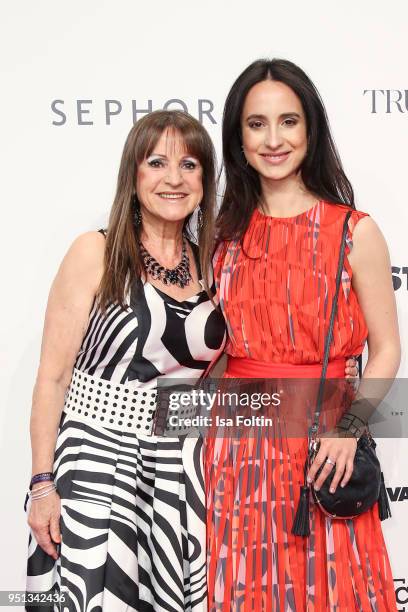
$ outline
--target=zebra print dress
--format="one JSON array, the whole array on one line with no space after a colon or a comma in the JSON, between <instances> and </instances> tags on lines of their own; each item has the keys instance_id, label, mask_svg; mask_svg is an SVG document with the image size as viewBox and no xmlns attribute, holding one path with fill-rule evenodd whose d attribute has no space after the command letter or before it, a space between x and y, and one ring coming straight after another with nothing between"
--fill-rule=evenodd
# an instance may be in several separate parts
<instances>
[{"instance_id":1,"label":"zebra print dress","mask_svg":"<svg viewBox=\"0 0 408 612\"><path fill-rule=\"evenodd\" d=\"M65 602L48 609L87 612L207 611L205 536L205 506L202 464L202 439L195 437L169 438L129 431L92 418L92 400L81 413L66 412L68 398L76 392L72 381L67 393L56 446L54 468L55 480L61 500L61 543L57 562L43 552L30 531L27 579L27 591L47 591L54 589L64 594ZM160 377L197 379L221 353L226 338L222 315L215 310L205 291L179 302L146 281L141 291L131 288L126 310L112 303L105 318L94 303L75 365L74 376L92 378L93 385L112 383L122 389L145 394L155 388ZM116 404L112 395L101 412L109 413Z\"/></svg>"}]
</instances>

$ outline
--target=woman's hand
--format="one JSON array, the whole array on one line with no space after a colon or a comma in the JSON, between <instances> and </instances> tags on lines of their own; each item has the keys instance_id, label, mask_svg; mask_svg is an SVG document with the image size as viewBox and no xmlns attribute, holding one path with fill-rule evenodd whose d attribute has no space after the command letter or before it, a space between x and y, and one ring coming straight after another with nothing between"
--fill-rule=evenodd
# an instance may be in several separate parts
<instances>
[{"instance_id":1,"label":"woman's hand","mask_svg":"<svg viewBox=\"0 0 408 612\"><path fill-rule=\"evenodd\" d=\"M353 437L339 437L339 432L335 431L331 433L327 432L324 437L320 437L320 448L311 466L307 475L308 482L311 483L315 480L316 474L320 467L325 464L314 484L314 489L318 491L330 473L334 470L336 470L330 488L331 493L335 492L341 479L340 486L344 487L348 483L353 471L354 458L357 447L357 440ZM330 459L332 463L327 463L326 459Z\"/></svg>"},{"instance_id":2,"label":"woman's hand","mask_svg":"<svg viewBox=\"0 0 408 612\"><path fill-rule=\"evenodd\" d=\"M353 379L358 378L359 372L358 363L355 357L351 357L346 361L345 374L345 378L348 379Z\"/></svg>"},{"instance_id":3,"label":"woman's hand","mask_svg":"<svg viewBox=\"0 0 408 612\"><path fill-rule=\"evenodd\" d=\"M55 544L61 543L61 536L59 523L61 511L61 502L58 492L54 491L43 498L36 500L31 500L29 513L27 521L39 546L49 555L56 561L58 557L57 550ZM35 490L35 484L32 489Z\"/></svg>"}]
</instances>

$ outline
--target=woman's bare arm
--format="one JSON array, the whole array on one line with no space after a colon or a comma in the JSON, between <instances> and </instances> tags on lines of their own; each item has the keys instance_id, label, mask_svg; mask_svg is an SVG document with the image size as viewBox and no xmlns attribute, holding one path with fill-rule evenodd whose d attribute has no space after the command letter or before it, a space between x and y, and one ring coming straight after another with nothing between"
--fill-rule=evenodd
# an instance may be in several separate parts
<instances>
[{"instance_id":1,"label":"woman's bare arm","mask_svg":"<svg viewBox=\"0 0 408 612\"><path fill-rule=\"evenodd\" d=\"M368 327L368 344L369 352L368 359L358 391L357 397L358 403L353 403L347 415L355 415L362 421L368 421L375 409L387 393L397 373L400 361L400 345L396 305L392 282L390 260L387 246L383 236L375 222L369 216L358 221L353 234L353 249L348 257L353 271L352 283ZM344 487L351 477L356 446L356 439L324 437L321 441L320 449L308 473L309 480L313 481L320 467L329 456L335 464L336 471L330 488L335 491L339 483ZM334 466L326 463L314 484L318 490Z\"/></svg>"},{"instance_id":2,"label":"woman's bare arm","mask_svg":"<svg viewBox=\"0 0 408 612\"><path fill-rule=\"evenodd\" d=\"M44 327L39 368L33 392L33 401L30 428L32 451L32 474L43 472L52 472L57 433L66 390L70 382L74 363L84 335L90 311L103 271L105 239L99 232L89 232L76 239L64 258L52 285L49 296ZM54 558L58 558L55 547L51 540L59 542L59 521L60 507L58 495L54 493L33 502L30 507L28 522L33 531L38 544ZM43 484L39 483L32 488L37 488Z\"/></svg>"},{"instance_id":3,"label":"woman's bare arm","mask_svg":"<svg viewBox=\"0 0 408 612\"><path fill-rule=\"evenodd\" d=\"M394 378L398 370L400 359L400 344L396 304L391 275L391 264L387 245L383 236L376 223L369 217L365 217L358 222L355 228L353 236L353 248L349 256L350 263L353 270L353 287L356 293L368 327L368 342L369 354L367 363L364 373L364 377Z\"/></svg>"},{"instance_id":4,"label":"woman's bare arm","mask_svg":"<svg viewBox=\"0 0 408 612\"><path fill-rule=\"evenodd\" d=\"M99 284L103 269L104 237L96 232L89 232L76 239L64 258L52 285L49 296L45 319L39 368L33 394L33 401L30 428L32 444L32 470L33 474L52 470L53 458L58 427L66 389L71 380L73 365L82 341L94 297Z\"/></svg>"}]
</instances>

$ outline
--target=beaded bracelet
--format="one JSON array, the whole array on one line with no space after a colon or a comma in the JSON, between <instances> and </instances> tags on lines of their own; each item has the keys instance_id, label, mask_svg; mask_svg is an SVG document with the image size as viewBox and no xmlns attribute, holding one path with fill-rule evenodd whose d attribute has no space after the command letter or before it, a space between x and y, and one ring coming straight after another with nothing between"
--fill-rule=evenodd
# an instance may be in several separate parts
<instances>
[{"instance_id":1,"label":"beaded bracelet","mask_svg":"<svg viewBox=\"0 0 408 612\"><path fill-rule=\"evenodd\" d=\"M44 472L46 473L41 473L34 475L31 479L29 489L31 490L33 485L39 482L48 481L52 481L54 480L54 476L52 472Z\"/></svg>"}]
</instances>

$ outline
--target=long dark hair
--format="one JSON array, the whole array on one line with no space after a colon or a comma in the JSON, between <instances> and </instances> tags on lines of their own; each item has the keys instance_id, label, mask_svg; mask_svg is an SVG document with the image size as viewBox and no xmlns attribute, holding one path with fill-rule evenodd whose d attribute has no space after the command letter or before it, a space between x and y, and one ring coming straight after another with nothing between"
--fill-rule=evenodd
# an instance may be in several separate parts
<instances>
[{"instance_id":1,"label":"long dark hair","mask_svg":"<svg viewBox=\"0 0 408 612\"><path fill-rule=\"evenodd\" d=\"M225 189L217 222L217 239L221 241L236 238L241 239L247 228L252 214L261 197L261 186L258 173L246 161L242 151L241 128L241 116L246 97L251 88L258 83L267 80L279 81L289 86L300 99L306 118L308 144L306 156L300 169L302 179L307 189L321 198L335 204L345 204L355 209L353 188L345 173L331 133L325 107L318 91L310 79L301 68L288 60L278 59L260 59L248 66L235 81L227 97L224 108L222 133L225 182Z\"/></svg>"},{"instance_id":2,"label":"long dark hair","mask_svg":"<svg viewBox=\"0 0 408 612\"><path fill-rule=\"evenodd\" d=\"M136 177L138 165L151 154L161 135L166 130L179 134L183 140L187 151L198 159L202 167L203 197L200 206L202 213L202 224L198 234L198 241L200 265L205 288L209 292L208 275L214 244L216 159L214 148L210 137L203 126L192 116L184 112L176 110L160 111L152 112L139 120L130 131L124 146L120 165L115 198L111 209L107 231L104 266L104 271L98 292L98 302L104 312L110 303L117 302L124 308L126 294L133 282L140 279L144 272L140 251L139 237L141 225L136 231L133 220L132 202L136 191ZM184 220L184 231L191 239L194 235L190 227L191 215Z\"/></svg>"}]
</instances>

